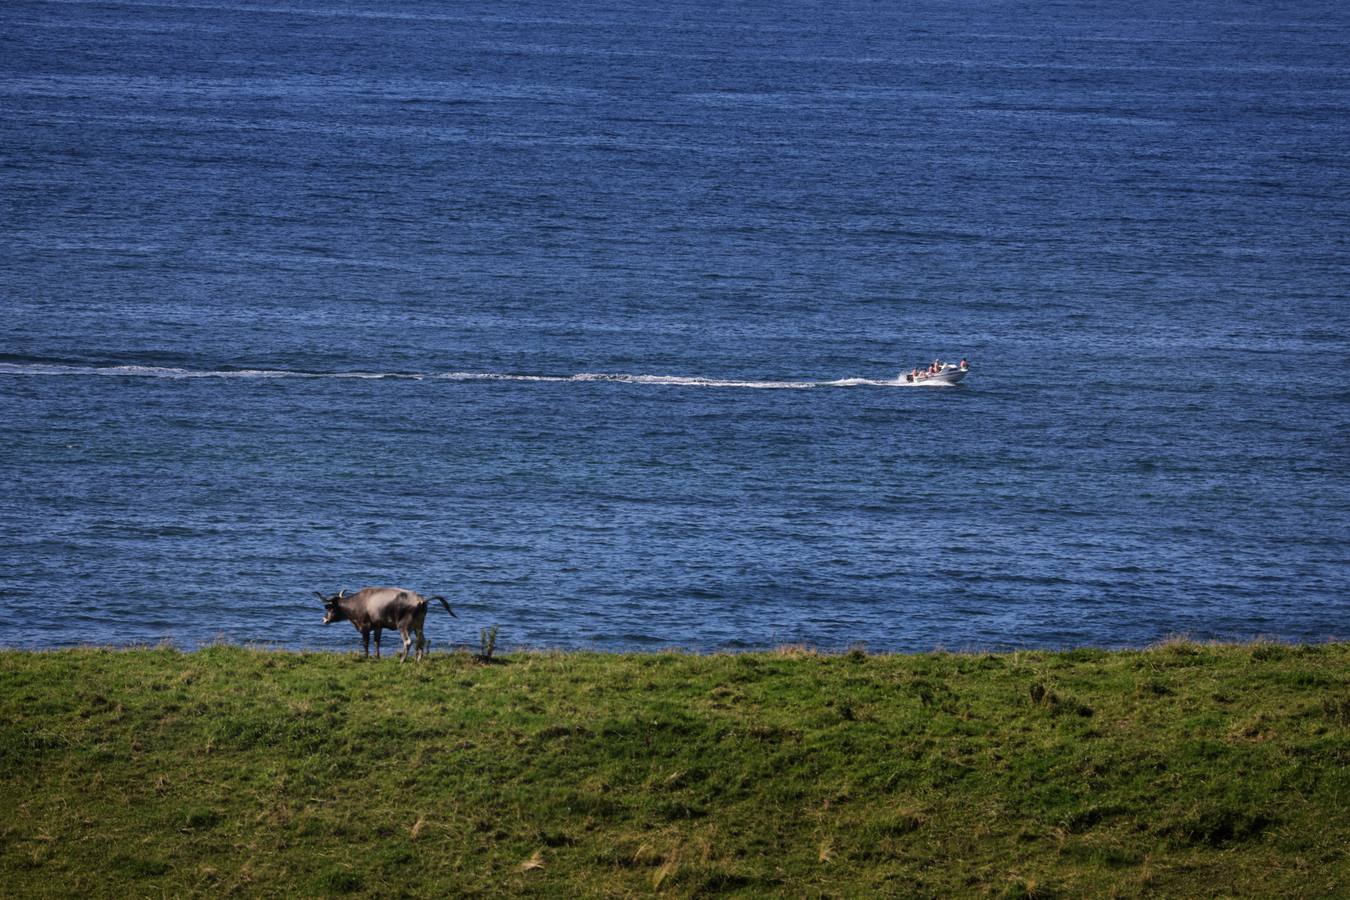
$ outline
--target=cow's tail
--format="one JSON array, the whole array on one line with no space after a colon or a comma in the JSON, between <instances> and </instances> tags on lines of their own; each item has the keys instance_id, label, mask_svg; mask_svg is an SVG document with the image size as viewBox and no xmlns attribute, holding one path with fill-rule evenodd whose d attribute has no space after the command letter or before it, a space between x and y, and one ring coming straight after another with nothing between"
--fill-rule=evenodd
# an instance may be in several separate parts
<instances>
[{"instance_id":1,"label":"cow's tail","mask_svg":"<svg viewBox=\"0 0 1350 900\"><path fill-rule=\"evenodd\" d=\"M430 600L435 600L440 602L451 616L457 618L457 616L445 598L441 596L437 595L427 599Z\"/></svg>"}]
</instances>

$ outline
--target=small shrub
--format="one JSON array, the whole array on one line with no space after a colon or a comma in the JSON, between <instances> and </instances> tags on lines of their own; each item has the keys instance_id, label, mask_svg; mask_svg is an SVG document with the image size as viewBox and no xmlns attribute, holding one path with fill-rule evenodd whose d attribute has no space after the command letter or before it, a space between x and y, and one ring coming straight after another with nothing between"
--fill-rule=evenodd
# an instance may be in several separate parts
<instances>
[{"instance_id":1,"label":"small shrub","mask_svg":"<svg viewBox=\"0 0 1350 900\"><path fill-rule=\"evenodd\" d=\"M494 625L489 628L480 629L480 651L475 658L485 663L491 663L495 650L499 626Z\"/></svg>"}]
</instances>

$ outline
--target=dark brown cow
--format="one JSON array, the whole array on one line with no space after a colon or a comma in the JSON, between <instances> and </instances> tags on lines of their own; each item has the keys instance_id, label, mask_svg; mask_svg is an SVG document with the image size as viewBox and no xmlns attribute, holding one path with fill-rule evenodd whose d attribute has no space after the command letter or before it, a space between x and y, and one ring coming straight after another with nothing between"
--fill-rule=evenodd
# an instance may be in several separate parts
<instances>
[{"instance_id":1,"label":"dark brown cow","mask_svg":"<svg viewBox=\"0 0 1350 900\"><path fill-rule=\"evenodd\" d=\"M324 625L343 620L350 621L362 635L365 655L369 656L370 635L373 630L375 639L376 657L380 656L381 631L385 628L397 628L402 636L403 650L399 657L401 663L406 659L412 644L410 631L417 637L415 660L420 660L429 644L424 635L423 629L429 600L438 600L452 617L457 617L444 597L436 596L425 598L415 592L394 587L367 587L349 596L342 590L337 595L328 596L315 592L325 605L326 613L323 621Z\"/></svg>"}]
</instances>

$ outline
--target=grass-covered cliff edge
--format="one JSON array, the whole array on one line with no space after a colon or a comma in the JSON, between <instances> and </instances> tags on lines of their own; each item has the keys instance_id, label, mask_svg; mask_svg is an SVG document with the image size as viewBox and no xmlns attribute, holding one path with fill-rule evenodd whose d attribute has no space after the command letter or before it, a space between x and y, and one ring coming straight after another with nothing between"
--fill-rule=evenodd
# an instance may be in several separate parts
<instances>
[{"instance_id":1,"label":"grass-covered cliff edge","mask_svg":"<svg viewBox=\"0 0 1350 900\"><path fill-rule=\"evenodd\" d=\"M1218 646L1176 642L1147 650L898 655L779 653L741 655L517 653L485 666L466 655L435 655L420 664L220 647L185 654L166 649L0 652L0 883L12 895L355 894L622 896L637 894L938 895L1347 895L1350 887L1350 644Z\"/></svg>"}]
</instances>

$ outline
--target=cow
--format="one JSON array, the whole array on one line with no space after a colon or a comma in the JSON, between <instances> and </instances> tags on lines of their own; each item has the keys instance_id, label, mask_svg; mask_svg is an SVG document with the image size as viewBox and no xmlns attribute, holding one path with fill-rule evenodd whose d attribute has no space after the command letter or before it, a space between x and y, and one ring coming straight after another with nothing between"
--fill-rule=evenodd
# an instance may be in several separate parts
<instances>
[{"instance_id":1,"label":"cow","mask_svg":"<svg viewBox=\"0 0 1350 900\"><path fill-rule=\"evenodd\" d=\"M314 592L324 604L326 611L323 624L345 620L350 621L362 636L365 656L369 657L371 631L375 637L376 658L380 656L381 631L385 628L398 628L403 640L403 651L399 656L400 663L406 659L412 644L410 632L417 636L415 660L420 660L429 644L424 635L424 624L429 600L438 600L452 617L458 618L444 597L434 596L426 599L415 592L395 587L367 587L351 595L346 595L345 588L335 595L327 596L319 592Z\"/></svg>"}]
</instances>

